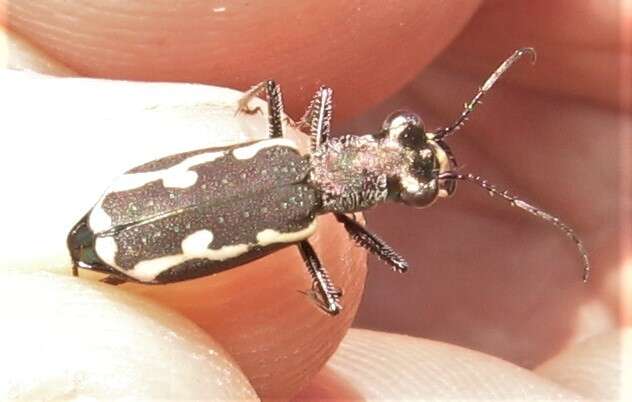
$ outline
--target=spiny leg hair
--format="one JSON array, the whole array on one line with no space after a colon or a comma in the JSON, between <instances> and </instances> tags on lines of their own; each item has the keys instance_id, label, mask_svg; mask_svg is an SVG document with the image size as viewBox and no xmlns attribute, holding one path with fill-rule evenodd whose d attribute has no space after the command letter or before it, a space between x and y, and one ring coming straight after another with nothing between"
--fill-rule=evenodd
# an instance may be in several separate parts
<instances>
[{"instance_id":1,"label":"spiny leg hair","mask_svg":"<svg viewBox=\"0 0 632 402\"><path fill-rule=\"evenodd\" d=\"M335 215L338 221L342 223L353 240L359 245L363 247L389 265L396 271L402 273L407 272L409 265L405 260L389 246L376 236L366 230L363 226L353 219L344 214L336 213Z\"/></svg>"},{"instance_id":2,"label":"spiny leg hair","mask_svg":"<svg viewBox=\"0 0 632 402\"><path fill-rule=\"evenodd\" d=\"M260 107L250 108L248 103L260 94L265 91L268 107L268 130L270 138L278 138L283 137L283 132L282 117L284 113L284 109L281 90L279 84L272 80L267 80L256 85L246 92L242 98L238 102L238 108L236 114L240 113L253 114L261 111Z\"/></svg>"},{"instance_id":3,"label":"spiny leg hair","mask_svg":"<svg viewBox=\"0 0 632 402\"><path fill-rule=\"evenodd\" d=\"M315 252L308 241L304 240L298 243L298 247L302 257L311 276L313 282L311 291L306 293L313 298L316 303L322 310L331 315L337 315L342 309L340 302L340 298L342 294L341 289L335 288L326 270L322 265Z\"/></svg>"},{"instance_id":4,"label":"spiny leg hair","mask_svg":"<svg viewBox=\"0 0 632 402\"><path fill-rule=\"evenodd\" d=\"M319 146L327 141L329 136L331 126L330 126L333 110L332 104L333 98L333 89L321 85L314 95L305 113L297 125L300 127L306 125L310 128L311 148L312 151Z\"/></svg>"}]
</instances>

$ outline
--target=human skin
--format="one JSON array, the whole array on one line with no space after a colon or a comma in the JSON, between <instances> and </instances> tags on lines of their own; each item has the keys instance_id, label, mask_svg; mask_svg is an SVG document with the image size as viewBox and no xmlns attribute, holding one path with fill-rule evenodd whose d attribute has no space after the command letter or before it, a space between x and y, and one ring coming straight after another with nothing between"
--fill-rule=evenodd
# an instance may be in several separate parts
<instances>
[{"instance_id":1,"label":"human skin","mask_svg":"<svg viewBox=\"0 0 632 402\"><path fill-rule=\"evenodd\" d=\"M407 278L374 271L359 322L371 327L423 335L482 350L532 368L547 360L535 373L485 355L450 345L374 332L352 331L327 367L314 377L345 333L359 303L365 275L363 255L331 220L322 220L315 246L344 291L345 315L335 319L324 316L297 291L310 286L296 251L289 248L252 265L215 277L165 287L122 286L119 290L97 283L86 273L78 280L57 274L68 270L58 237L73 223L60 218L83 214L107 184L107 177L131 166L117 166L129 159L206 143L203 122L211 117L230 127L234 119L211 108L207 112L201 89L166 87L161 96L141 84L58 81L43 86L33 77L12 78L12 88L34 118L0 148L7 167L39 142L55 150L39 166L61 165L55 185L64 212L38 223L50 234L26 251L4 250L7 268L21 267L3 274L5 305L16 305L2 312L16 361L5 362L7 384L21 384L20 370L7 371L22 355L37 363L37 355L18 329L58 312L32 307L58 300L72 301L63 308L72 319L37 339L42 356L49 358L19 397L49 394L54 390L112 398L111 388L83 388L72 380L96 372L118 385L121 362L103 358L60 375L58 361L43 351L69 356L117 340L118 358L136 357L125 369L127 385L141 399L167 395L203 399L254 398L246 377L261 398L287 398L313 380L298 398L392 399L412 396L547 399L615 396L622 367L616 360L629 336L621 328L629 324L623 290L631 288L619 242L625 193L619 192L621 155L616 154L622 122L630 122L619 89L619 61L631 55L620 47L619 28L630 24L615 4L594 8L578 2L537 2L487 3L471 21L479 3L396 2L386 11L380 2L348 2L333 10L313 2L281 2L277 7L244 5L217 12L204 1L191 1L170 9L169 2L135 3L13 1L5 5L4 26L9 27L7 65L55 74L123 79L206 83L242 89L270 76L282 83L289 113L298 118L314 89L322 82L335 88L335 124L375 130L375 113L347 122L399 90L433 60L431 68L377 110L404 105L424 113L425 121L438 125L450 122L467 96L510 51L525 44L536 47L540 56L536 67L517 66L452 143L469 170L496 178L571 221L589 245L594 271L590 285L580 284L580 265L572 247L557 233L462 186L455 197L424 212L390 208L405 217L406 231L384 207L370 224L396 247L416 251L408 255L416 270ZM238 362L245 375L223 371L232 381L198 389L188 384L215 374L199 369L180 382L156 381L154 388L132 386L149 378L172 378L170 368L188 367L203 348L213 350L207 367L223 369ZM80 153L94 164L81 169L95 175L94 182L77 181L71 168ZM29 101L29 93L55 101L55 90L74 107ZM101 311L124 311L124 319L101 322ZM20 208L7 212L8 228L20 224ZM116 113L106 110L92 110L90 103L111 104ZM181 334L182 343L162 343L170 333ZM139 331L147 331L146 346L137 348ZM47 107L72 120L72 125L52 116ZM203 331L191 330L181 314ZM580 345L580 339L610 331ZM107 136L103 127L124 131ZM165 129L178 126L177 137ZM221 91L219 103L231 96ZM93 99L106 93L112 100ZM146 150L138 144L157 144ZM155 363L169 361L167 369ZM417 244L434 244L430 250Z\"/></svg>"}]
</instances>

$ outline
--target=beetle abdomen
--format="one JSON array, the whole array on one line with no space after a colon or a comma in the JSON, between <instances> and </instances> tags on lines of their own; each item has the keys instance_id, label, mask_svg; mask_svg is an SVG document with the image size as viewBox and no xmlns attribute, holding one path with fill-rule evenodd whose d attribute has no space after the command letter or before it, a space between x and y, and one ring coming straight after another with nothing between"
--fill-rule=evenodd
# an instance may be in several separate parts
<instances>
[{"instance_id":1,"label":"beetle abdomen","mask_svg":"<svg viewBox=\"0 0 632 402\"><path fill-rule=\"evenodd\" d=\"M300 155L292 141L285 139L269 139L221 148L214 148L175 155L146 164L131 170L116 181L89 214L88 223L95 235L94 251L105 264L141 282L171 282L211 274L259 257L280 247L309 237L315 229L314 212L317 207L316 192L305 182L310 168L308 160Z\"/></svg>"}]
</instances>

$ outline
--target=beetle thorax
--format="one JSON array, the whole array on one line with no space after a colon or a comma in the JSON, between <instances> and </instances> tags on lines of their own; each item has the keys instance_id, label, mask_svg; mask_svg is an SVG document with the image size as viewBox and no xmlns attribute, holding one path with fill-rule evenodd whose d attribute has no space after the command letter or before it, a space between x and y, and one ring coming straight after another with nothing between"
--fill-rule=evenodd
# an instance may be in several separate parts
<instances>
[{"instance_id":1,"label":"beetle thorax","mask_svg":"<svg viewBox=\"0 0 632 402\"><path fill-rule=\"evenodd\" d=\"M377 140L374 136L346 136L331 139L313 151L311 155L311 168L310 183L322 193L322 207L324 212L352 212L366 209L386 200L388 196L388 178L397 174L401 166L407 165L406 160L409 156L398 146L390 147L382 141Z\"/></svg>"}]
</instances>

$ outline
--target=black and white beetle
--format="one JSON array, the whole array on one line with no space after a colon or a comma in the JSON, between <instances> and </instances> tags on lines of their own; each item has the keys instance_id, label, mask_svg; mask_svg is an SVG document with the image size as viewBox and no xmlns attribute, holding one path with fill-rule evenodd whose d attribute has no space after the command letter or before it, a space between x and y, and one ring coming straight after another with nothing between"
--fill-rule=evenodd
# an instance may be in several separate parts
<instances>
[{"instance_id":1,"label":"black and white beetle","mask_svg":"<svg viewBox=\"0 0 632 402\"><path fill-rule=\"evenodd\" d=\"M134 168L116 180L94 207L73 227L68 237L68 245L73 262L73 274L77 275L78 267L109 274L102 280L113 285L131 281L153 284L177 282L217 273L261 257L283 247L294 245L298 247L313 281L310 293L322 309L331 315L341 311L340 299L342 292L334 287L325 269L307 240L316 230L316 215L332 212L355 241L399 272L405 272L409 264L386 244L346 214L367 209L381 202L393 201L419 208L427 207L439 198L450 196L455 190L457 180L473 182L490 193L558 227L576 243L583 261L585 281L590 269L587 254L582 243L571 228L552 215L506 192L502 192L478 176L457 172L457 162L444 139L461 127L484 95L511 66L526 53L536 56L532 48L523 48L516 51L495 70L452 125L427 132L417 114L401 111L390 114L377 134L329 138L332 109L332 89L323 86L317 91L299 125L309 127L311 138L311 153L302 156L295 143L283 136L283 108L280 88L273 80L260 83L247 92L238 105L237 112L254 113L248 106L249 101L263 91L267 94L269 113L269 138L225 147L204 149L165 157Z\"/></svg>"}]
</instances>

